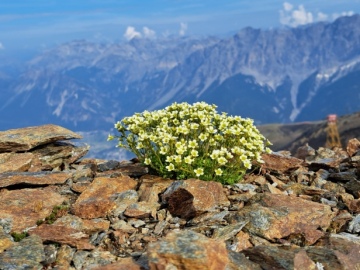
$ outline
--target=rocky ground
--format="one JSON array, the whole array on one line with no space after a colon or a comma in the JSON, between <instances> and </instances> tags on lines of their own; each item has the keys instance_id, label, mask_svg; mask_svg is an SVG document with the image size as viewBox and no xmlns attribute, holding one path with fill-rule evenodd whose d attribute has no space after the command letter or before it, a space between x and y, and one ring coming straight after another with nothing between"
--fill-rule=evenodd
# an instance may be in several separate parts
<instances>
[{"instance_id":1,"label":"rocky ground","mask_svg":"<svg viewBox=\"0 0 360 270\"><path fill-rule=\"evenodd\" d=\"M80 136L59 126L47 125L36 127L0 132L0 269L156 269L302 269L360 269L360 143L357 139L350 140L346 150L320 148L316 151L308 146L300 147L295 158L284 152L263 155L265 162L260 169L246 175L243 182L230 186L193 179L182 181L171 180L148 174L147 168L138 163L127 161L122 162L91 159L81 159L88 150L88 146L76 146L66 141Z\"/></svg>"}]
</instances>

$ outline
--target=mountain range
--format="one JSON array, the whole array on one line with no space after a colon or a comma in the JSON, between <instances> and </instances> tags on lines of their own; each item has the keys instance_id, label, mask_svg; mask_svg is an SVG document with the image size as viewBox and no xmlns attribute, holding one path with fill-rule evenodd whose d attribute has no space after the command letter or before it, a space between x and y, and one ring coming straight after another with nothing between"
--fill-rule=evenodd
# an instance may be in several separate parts
<instances>
[{"instance_id":1,"label":"mountain range","mask_svg":"<svg viewBox=\"0 0 360 270\"><path fill-rule=\"evenodd\" d=\"M75 131L109 131L115 122L128 115L145 110L160 109L174 102L190 102L203 101L216 104L219 111L224 111L230 114L253 118L258 126L270 123L289 123L325 119L326 115L332 113L342 115L360 111L360 15L341 17L332 22L320 22L295 28L286 28L265 30L248 27L231 36L225 37L192 37L157 39L134 38L128 42L112 43L96 43L83 40L75 40L44 51L22 65L14 67L9 62L0 64L0 130L51 123L61 125Z\"/></svg>"}]
</instances>

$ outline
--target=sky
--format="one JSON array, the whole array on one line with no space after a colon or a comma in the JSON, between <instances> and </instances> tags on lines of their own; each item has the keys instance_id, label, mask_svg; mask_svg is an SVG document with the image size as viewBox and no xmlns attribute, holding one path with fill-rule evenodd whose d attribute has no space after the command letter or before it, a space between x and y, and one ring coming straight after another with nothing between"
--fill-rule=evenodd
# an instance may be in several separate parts
<instances>
[{"instance_id":1,"label":"sky","mask_svg":"<svg viewBox=\"0 0 360 270\"><path fill-rule=\"evenodd\" d=\"M129 40L133 38L149 38L153 39L166 37L171 35L184 36L228 35L236 32L247 26L265 29L284 27L295 27L319 21L331 21L340 16L360 13L360 0L291 0L287 1L269 0L150 0L13 0L1 0L0 5L0 53L7 53L28 50L41 50L76 39L86 39L91 41L108 42L115 42Z\"/></svg>"}]
</instances>

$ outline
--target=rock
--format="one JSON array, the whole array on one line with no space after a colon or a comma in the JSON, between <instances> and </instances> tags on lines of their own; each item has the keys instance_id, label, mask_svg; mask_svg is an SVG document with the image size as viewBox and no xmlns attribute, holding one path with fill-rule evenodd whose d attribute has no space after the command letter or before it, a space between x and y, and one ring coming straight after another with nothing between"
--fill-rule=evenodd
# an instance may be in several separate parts
<instances>
[{"instance_id":1,"label":"rock","mask_svg":"<svg viewBox=\"0 0 360 270\"><path fill-rule=\"evenodd\" d=\"M12 237L9 237L11 236L7 234L3 228L3 227L0 226L0 254L14 245L14 241L13 243Z\"/></svg>"},{"instance_id":2,"label":"rock","mask_svg":"<svg viewBox=\"0 0 360 270\"><path fill-rule=\"evenodd\" d=\"M98 164L98 172L99 170L98 176L109 176L113 177L122 176L126 176L139 177L143 175L145 175L149 173L149 169L145 166L140 163L126 162L121 162L113 161L109 163L107 162L109 161L105 161Z\"/></svg>"},{"instance_id":3,"label":"rock","mask_svg":"<svg viewBox=\"0 0 360 270\"><path fill-rule=\"evenodd\" d=\"M351 194L357 199L359 199L360 197L360 181L356 180L352 180L343 185L345 187L347 192Z\"/></svg>"},{"instance_id":4,"label":"rock","mask_svg":"<svg viewBox=\"0 0 360 270\"><path fill-rule=\"evenodd\" d=\"M60 140L79 139L83 137L71 131L59 126L53 125L44 125L42 126L30 127L10 130L6 131L0 132L0 152L14 152L27 151L37 146L55 142Z\"/></svg>"},{"instance_id":5,"label":"rock","mask_svg":"<svg viewBox=\"0 0 360 270\"><path fill-rule=\"evenodd\" d=\"M54 170L52 169L60 170L62 166L67 169L71 163L72 164L84 156L89 151L90 147L88 145L77 147L69 143L59 142L55 142L57 143L48 144L31 151L34 157L32 163L30 170L31 171Z\"/></svg>"},{"instance_id":6,"label":"rock","mask_svg":"<svg viewBox=\"0 0 360 270\"><path fill-rule=\"evenodd\" d=\"M204 269L215 270L226 269L226 267L229 263L228 253L224 243L210 239L209 239L202 235L191 231L178 231L169 233L166 237L159 241L154 243L150 243L147 251L149 260L150 269Z\"/></svg>"},{"instance_id":7,"label":"rock","mask_svg":"<svg viewBox=\"0 0 360 270\"><path fill-rule=\"evenodd\" d=\"M86 219L104 217L112 211L115 207L115 202L111 198L116 194L128 190L133 189L137 186L137 182L129 177L125 176L124 177L112 178L99 177L95 178L93 182L89 186L79 197L73 206L73 213L78 216L82 218L88 218Z\"/></svg>"},{"instance_id":8,"label":"rock","mask_svg":"<svg viewBox=\"0 0 360 270\"><path fill-rule=\"evenodd\" d=\"M357 178L355 172L349 171L345 172L330 173L328 177L329 180L334 181L348 182L349 181L356 180Z\"/></svg>"},{"instance_id":9,"label":"rock","mask_svg":"<svg viewBox=\"0 0 360 270\"><path fill-rule=\"evenodd\" d=\"M55 263L56 259L57 251L58 253L57 247L53 244L49 244L51 245L45 245L44 248L45 260L41 262L44 266L48 266Z\"/></svg>"},{"instance_id":10,"label":"rock","mask_svg":"<svg viewBox=\"0 0 360 270\"><path fill-rule=\"evenodd\" d=\"M1 154L0 155L0 174L8 172L24 172L29 170L31 166L31 164L35 156L31 153L3 153Z\"/></svg>"},{"instance_id":11,"label":"rock","mask_svg":"<svg viewBox=\"0 0 360 270\"><path fill-rule=\"evenodd\" d=\"M42 269L42 265L41 263L44 259L45 255L44 252L44 248L42 244L41 238L35 235L33 236L27 237L22 240L9 248L4 252L0 254L0 269L6 270L21 269Z\"/></svg>"},{"instance_id":12,"label":"rock","mask_svg":"<svg viewBox=\"0 0 360 270\"><path fill-rule=\"evenodd\" d=\"M225 241L233 237L239 233L242 229L249 221L250 220L244 220L233 224L229 225L215 230L212 236L212 238L217 240L224 241Z\"/></svg>"},{"instance_id":13,"label":"rock","mask_svg":"<svg viewBox=\"0 0 360 270\"><path fill-rule=\"evenodd\" d=\"M162 201L168 203L168 208L171 214L182 218L189 219L198 216L207 211L213 211L220 206L229 206L230 203L226 197L221 184L216 182L210 182L194 179L189 179L184 181L177 181L171 184L162 196Z\"/></svg>"},{"instance_id":14,"label":"rock","mask_svg":"<svg viewBox=\"0 0 360 270\"><path fill-rule=\"evenodd\" d=\"M123 214L127 207L132 204L138 202L138 198L139 199L137 191L133 190L126 190L126 191L119 193L118 193L111 198L114 202L115 203L115 207L112 212L114 216L118 216Z\"/></svg>"},{"instance_id":15,"label":"rock","mask_svg":"<svg viewBox=\"0 0 360 270\"><path fill-rule=\"evenodd\" d=\"M298 148L296 152L295 157L299 159L305 160L310 157L315 156L316 153L315 149L314 149L307 144L306 145Z\"/></svg>"},{"instance_id":16,"label":"rock","mask_svg":"<svg viewBox=\"0 0 360 270\"><path fill-rule=\"evenodd\" d=\"M320 248L319 246L313 247L311 246L306 248L307 253L310 258L315 262L321 263L324 267L324 269L358 269L360 266L360 257L359 259L360 246L359 237L348 236L342 233L337 235L332 234L328 237L323 239L317 244L322 246ZM351 238L357 238L355 240Z\"/></svg>"},{"instance_id":17,"label":"rock","mask_svg":"<svg viewBox=\"0 0 360 270\"><path fill-rule=\"evenodd\" d=\"M95 232L104 231L108 230L110 226L110 221L102 219L82 219L79 217L72 215L67 215L63 216L56 220L53 224L53 225L62 226L66 226L64 227L75 229L79 231L83 231L85 233L90 234Z\"/></svg>"},{"instance_id":18,"label":"rock","mask_svg":"<svg viewBox=\"0 0 360 270\"><path fill-rule=\"evenodd\" d=\"M54 206L60 205L64 202L65 198L53 191L51 187L47 188L39 189L30 189L8 190L4 189L0 190L0 219L7 218L12 220L12 232L21 232L29 227L36 225L37 221L44 219L51 214Z\"/></svg>"},{"instance_id":19,"label":"rock","mask_svg":"<svg viewBox=\"0 0 360 270\"><path fill-rule=\"evenodd\" d=\"M332 149L324 148L320 147L316 152L316 156L307 161L309 163L309 167L313 170L317 170L321 168L325 169L334 168L338 168L341 163L342 162L349 158L348 153L340 149L330 150Z\"/></svg>"},{"instance_id":20,"label":"rock","mask_svg":"<svg viewBox=\"0 0 360 270\"><path fill-rule=\"evenodd\" d=\"M143 268L132 259L134 258L121 258L120 260L114 263L92 268L92 270L142 270Z\"/></svg>"},{"instance_id":21,"label":"rock","mask_svg":"<svg viewBox=\"0 0 360 270\"><path fill-rule=\"evenodd\" d=\"M348 142L346 149L347 152L350 157L354 156L360 149L360 141L358 139L354 138L352 140L351 138Z\"/></svg>"},{"instance_id":22,"label":"rock","mask_svg":"<svg viewBox=\"0 0 360 270\"><path fill-rule=\"evenodd\" d=\"M156 211L160 208L160 204L151 202L141 201L142 202L134 203L129 205L124 212L124 215L128 217L142 219L150 217L156 218Z\"/></svg>"},{"instance_id":23,"label":"rock","mask_svg":"<svg viewBox=\"0 0 360 270\"><path fill-rule=\"evenodd\" d=\"M235 235L234 243L231 245L230 249L236 252L239 252L246 249L253 247L253 245L250 241L250 237L248 233L246 233L241 231Z\"/></svg>"},{"instance_id":24,"label":"rock","mask_svg":"<svg viewBox=\"0 0 360 270\"><path fill-rule=\"evenodd\" d=\"M75 253L75 250L69 246L67 245L62 245L59 249L57 253L56 262L56 266L60 269L71 269L70 266L72 259Z\"/></svg>"},{"instance_id":25,"label":"rock","mask_svg":"<svg viewBox=\"0 0 360 270\"><path fill-rule=\"evenodd\" d=\"M303 160L293 157L289 156L285 156L279 153L273 153L269 154L263 154L262 157L264 164L261 165L262 169L267 170L282 172L286 172L290 170L293 170L298 168L303 164Z\"/></svg>"},{"instance_id":26,"label":"rock","mask_svg":"<svg viewBox=\"0 0 360 270\"><path fill-rule=\"evenodd\" d=\"M263 237L268 240L285 238L295 234L305 238L305 243L309 245L316 242L324 233L331 223L332 219L335 215L329 206L305 200L295 197L284 195L264 193L258 196L253 200L251 205L245 207L238 212L239 216L249 220L245 227L249 232ZM318 231L319 227L323 231Z\"/></svg>"},{"instance_id":27,"label":"rock","mask_svg":"<svg viewBox=\"0 0 360 270\"><path fill-rule=\"evenodd\" d=\"M305 250L302 250L295 254L294 259L294 270L301 270L305 269L310 270L318 270L320 269L317 264L310 259Z\"/></svg>"},{"instance_id":28,"label":"rock","mask_svg":"<svg viewBox=\"0 0 360 270\"><path fill-rule=\"evenodd\" d=\"M141 184L138 191L139 195L139 200L154 203L158 203L159 201L159 195L165 191L174 181L169 179L165 179L161 177L153 176L149 175L145 175L140 178L140 180Z\"/></svg>"},{"instance_id":29,"label":"rock","mask_svg":"<svg viewBox=\"0 0 360 270\"><path fill-rule=\"evenodd\" d=\"M35 172L37 173L29 172L16 172L6 173L0 174L0 188L19 184L36 185L45 185L58 184L62 184L71 177L71 174L64 172L48 172L44 171L42 172Z\"/></svg>"},{"instance_id":30,"label":"rock","mask_svg":"<svg viewBox=\"0 0 360 270\"><path fill-rule=\"evenodd\" d=\"M357 215L349 224L348 231L352 233L360 233L360 215Z\"/></svg>"},{"instance_id":31,"label":"rock","mask_svg":"<svg viewBox=\"0 0 360 270\"><path fill-rule=\"evenodd\" d=\"M260 245L242 251L251 261L256 263L260 265L262 269L268 269L285 270L294 269L294 256L301 250L298 248L269 246Z\"/></svg>"},{"instance_id":32,"label":"rock","mask_svg":"<svg viewBox=\"0 0 360 270\"><path fill-rule=\"evenodd\" d=\"M89 243L89 235L75 229L70 228L63 226L57 225L53 225L43 224L38 227L28 231L30 235L38 235L44 242L49 241L68 245L72 247L76 247L78 249L83 250L81 249L90 250L96 248Z\"/></svg>"}]
</instances>

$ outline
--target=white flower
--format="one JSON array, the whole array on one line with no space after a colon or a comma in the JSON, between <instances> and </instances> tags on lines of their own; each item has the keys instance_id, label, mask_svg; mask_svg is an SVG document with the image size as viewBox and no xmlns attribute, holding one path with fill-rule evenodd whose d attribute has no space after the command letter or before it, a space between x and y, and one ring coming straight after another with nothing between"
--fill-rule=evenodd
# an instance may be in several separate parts
<instances>
[{"instance_id":1,"label":"white flower","mask_svg":"<svg viewBox=\"0 0 360 270\"><path fill-rule=\"evenodd\" d=\"M205 141L206 140L208 136L206 134L202 133L201 133L199 137L199 138L201 141Z\"/></svg>"},{"instance_id":2,"label":"white flower","mask_svg":"<svg viewBox=\"0 0 360 270\"><path fill-rule=\"evenodd\" d=\"M195 160L190 157L192 156L188 156L184 158L185 163L190 164Z\"/></svg>"},{"instance_id":3,"label":"white flower","mask_svg":"<svg viewBox=\"0 0 360 270\"><path fill-rule=\"evenodd\" d=\"M177 155L175 156L174 157L174 161L177 163L181 163L182 160L181 155Z\"/></svg>"},{"instance_id":4,"label":"white flower","mask_svg":"<svg viewBox=\"0 0 360 270\"><path fill-rule=\"evenodd\" d=\"M215 174L218 176L221 176L222 174L222 170L219 168L215 170Z\"/></svg>"},{"instance_id":5,"label":"white flower","mask_svg":"<svg viewBox=\"0 0 360 270\"><path fill-rule=\"evenodd\" d=\"M224 157L219 157L217 160L220 165L223 165L227 163L227 159Z\"/></svg>"},{"instance_id":6,"label":"white flower","mask_svg":"<svg viewBox=\"0 0 360 270\"><path fill-rule=\"evenodd\" d=\"M175 168L175 167L171 162L167 167L166 165L166 169L169 171L173 171Z\"/></svg>"},{"instance_id":7,"label":"white flower","mask_svg":"<svg viewBox=\"0 0 360 270\"><path fill-rule=\"evenodd\" d=\"M204 171L203 168L198 168L194 170L195 173L198 178L200 176L203 175Z\"/></svg>"},{"instance_id":8,"label":"white flower","mask_svg":"<svg viewBox=\"0 0 360 270\"><path fill-rule=\"evenodd\" d=\"M190 154L192 155L190 156L197 157L198 155L198 151L193 149L194 150L191 150Z\"/></svg>"},{"instance_id":9,"label":"white flower","mask_svg":"<svg viewBox=\"0 0 360 270\"><path fill-rule=\"evenodd\" d=\"M144 164L149 165L151 164L151 159L149 158L145 158L144 163Z\"/></svg>"},{"instance_id":10,"label":"white flower","mask_svg":"<svg viewBox=\"0 0 360 270\"><path fill-rule=\"evenodd\" d=\"M196 148L198 145L197 141L195 140L193 140L189 142L189 148Z\"/></svg>"}]
</instances>

